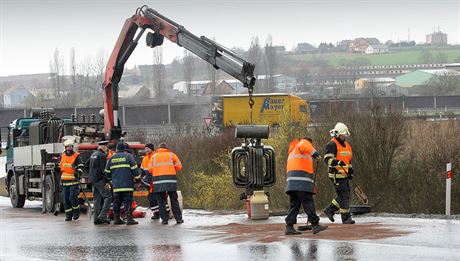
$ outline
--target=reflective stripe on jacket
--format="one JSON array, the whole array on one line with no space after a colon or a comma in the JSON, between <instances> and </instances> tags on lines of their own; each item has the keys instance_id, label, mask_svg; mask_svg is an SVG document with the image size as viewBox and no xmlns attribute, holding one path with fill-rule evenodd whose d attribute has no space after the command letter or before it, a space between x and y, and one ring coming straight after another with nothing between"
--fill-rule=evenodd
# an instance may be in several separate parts
<instances>
[{"instance_id":1,"label":"reflective stripe on jacket","mask_svg":"<svg viewBox=\"0 0 460 261\"><path fill-rule=\"evenodd\" d=\"M291 144L288 158L287 163L287 175L285 192L294 191L314 192L314 185L313 156L316 152L316 150L308 140L302 139L296 144Z\"/></svg>"},{"instance_id":2,"label":"reflective stripe on jacket","mask_svg":"<svg viewBox=\"0 0 460 261\"><path fill-rule=\"evenodd\" d=\"M137 164L135 160L131 154L123 152L116 152L110 159L107 163L105 170L109 177L112 181L113 191L116 192L130 192L134 191L134 183L133 179L138 179L141 177L138 168Z\"/></svg>"},{"instance_id":3,"label":"reflective stripe on jacket","mask_svg":"<svg viewBox=\"0 0 460 261\"><path fill-rule=\"evenodd\" d=\"M75 162L79 154L78 152L74 152L70 155L69 155L65 152L64 151L61 155L60 165L61 175L61 181L74 181L76 178L75 174L77 170L78 167L83 167L81 166L75 166Z\"/></svg>"},{"instance_id":4,"label":"reflective stripe on jacket","mask_svg":"<svg viewBox=\"0 0 460 261\"><path fill-rule=\"evenodd\" d=\"M335 143L337 150L337 152L335 156L335 160L342 161L347 164L344 166L333 166L335 167L330 166L330 168L335 169L335 173L329 173L329 177L334 178L346 178L347 176L348 169L351 167L352 151L351 145L346 141L344 141L345 146L342 145L337 139L333 138L331 141Z\"/></svg>"},{"instance_id":5,"label":"reflective stripe on jacket","mask_svg":"<svg viewBox=\"0 0 460 261\"><path fill-rule=\"evenodd\" d=\"M161 148L155 151L157 152L152 156L150 163L150 172L153 177L153 192L177 191L177 180L176 173L182 169L182 165L179 159L176 154L172 152L169 149Z\"/></svg>"}]
</instances>

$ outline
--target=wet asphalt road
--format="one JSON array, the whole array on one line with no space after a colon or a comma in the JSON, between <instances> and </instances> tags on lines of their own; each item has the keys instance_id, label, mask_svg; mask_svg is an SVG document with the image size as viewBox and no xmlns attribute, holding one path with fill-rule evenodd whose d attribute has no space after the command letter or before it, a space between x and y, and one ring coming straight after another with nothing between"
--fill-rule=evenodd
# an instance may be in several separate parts
<instances>
[{"instance_id":1,"label":"wet asphalt road","mask_svg":"<svg viewBox=\"0 0 460 261\"><path fill-rule=\"evenodd\" d=\"M214 230L208 226L234 223L251 224L245 215L215 215L211 212L186 210L184 214L185 224L176 225L174 220L165 226L150 220L150 216L138 220L141 224L134 226L118 226L110 225L94 226L84 214L79 221L65 222L62 214L57 217L50 214L41 215L41 204L27 201L24 209L15 209L10 206L9 199L0 197L0 220L1 232L0 260L418 260L460 260L460 221L456 220L362 217L355 218L360 223L380 222L389 227L396 227L401 231L410 232L406 235L373 240L355 240L339 241L331 239L298 238L292 237L269 243L262 243L251 240L251 234L246 235L248 240L229 243L227 239L233 237ZM273 217L260 223L283 223L283 217Z\"/></svg>"}]
</instances>

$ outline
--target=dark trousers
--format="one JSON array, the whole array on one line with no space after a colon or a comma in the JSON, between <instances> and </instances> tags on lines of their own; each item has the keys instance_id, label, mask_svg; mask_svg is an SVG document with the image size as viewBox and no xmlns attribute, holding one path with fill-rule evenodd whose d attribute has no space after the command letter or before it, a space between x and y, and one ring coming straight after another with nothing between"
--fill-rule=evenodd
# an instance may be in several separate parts
<instances>
[{"instance_id":1,"label":"dark trousers","mask_svg":"<svg viewBox=\"0 0 460 261\"><path fill-rule=\"evenodd\" d=\"M182 213L181 213L179 204L178 200L178 196L176 191L168 191L167 193L163 192L155 192L156 196L158 200L160 219L161 217L162 221L166 221L169 219L169 215L166 209L167 196L169 195L170 200L173 214L176 220L182 220Z\"/></svg>"},{"instance_id":2,"label":"dark trousers","mask_svg":"<svg viewBox=\"0 0 460 261\"><path fill-rule=\"evenodd\" d=\"M159 213L159 206L158 202L157 195L156 193L149 193L148 197L150 208L154 214L158 215ZM169 206L167 203L167 199L166 201L166 211L169 212ZM166 200L168 195L167 192L163 192L161 193L165 194Z\"/></svg>"},{"instance_id":3,"label":"dark trousers","mask_svg":"<svg viewBox=\"0 0 460 261\"><path fill-rule=\"evenodd\" d=\"M112 201L112 195L110 190L104 188L105 183L104 179L94 183L92 183L93 192L94 204L94 219L101 218L99 219L107 218L107 214L110 207L110 205Z\"/></svg>"},{"instance_id":4,"label":"dark trousers","mask_svg":"<svg viewBox=\"0 0 460 261\"><path fill-rule=\"evenodd\" d=\"M123 202L126 215L131 215L131 207L133 196L133 192L114 192L113 210L114 212L115 217L119 216L120 214L120 210L122 202Z\"/></svg>"},{"instance_id":5,"label":"dark trousers","mask_svg":"<svg viewBox=\"0 0 460 261\"><path fill-rule=\"evenodd\" d=\"M350 189L349 180L345 178L343 179L335 179L335 184L333 179L330 180L334 183L334 186L337 196L332 202L330 206L328 208L334 212L338 211L339 209L341 213L345 213L349 212L350 204Z\"/></svg>"},{"instance_id":6,"label":"dark trousers","mask_svg":"<svg viewBox=\"0 0 460 261\"><path fill-rule=\"evenodd\" d=\"M62 195L64 206L65 212L68 216L72 214L72 212L76 212L80 210L79 202L78 198L79 190L79 184L74 184L76 185L72 185L68 186L62 185Z\"/></svg>"},{"instance_id":7,"label":"dark trousers","mask_svg":"<svg viewBox=\"0 0 460 261\"><path fill-rule=\"evenodd\" d=\"M291 226L297 223L297 216L299 212L301 205L308 217L308 221L312 224L316 224L319 222L319 218L316 214L313 196L313 193L297 191L289 191L288 193L290 200L290 206L287 217L285 219L287 225Z\"/></svg>"}]
</instances>

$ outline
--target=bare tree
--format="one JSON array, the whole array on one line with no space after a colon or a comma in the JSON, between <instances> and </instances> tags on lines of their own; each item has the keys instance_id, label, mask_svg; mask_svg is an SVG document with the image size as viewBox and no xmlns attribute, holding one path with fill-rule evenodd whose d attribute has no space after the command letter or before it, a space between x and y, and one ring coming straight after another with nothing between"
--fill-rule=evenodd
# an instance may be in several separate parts
<instances>
[{"instance_id":1,"label":"bare tree","mask_svg":"<svg viewBox=\"0 0 460 261\"><path fill-rule=\"evenodd\" d=\"M267 38L265 48L265 54L266 74L266 78L267 90L270 94L273 90L274 84L273 79L276 69L277 58L276 55L276 50L273 44L271 35L268 35Z\"/></svg>"},{"instance_id":2,"label":"bare tree","mask_svg":"<svg viewBox=\"0 0 460 261\"><path fill-rule=\"evenodd\" d=\"M262 65L261 61L262 57L262 50L259 44L259 38L257 37L253 37L251 43L251 45L248 51L248 58L249 62L253 63L256 65L254 74L257 76L258 75L260 75L261 69L261 65Z\"/></svg>"},{"instance_id":3,"label":"bare tree","mask_svg":"<svg viewBox=\"0 0 460 261\"><path fill-rule=\"evenodd\" d=\"M165 77L165 68L163 62L163 50L162 46L157 46L159 47L153 48L153 83L154 93L157 98L161 98L163 95L163 88Z\"/></svg>"},{"instance_id":4,"label":"bare tree","mask_svg":"<svg viewBox=\"0 0 460 261\"><path fill-rule=\"evenodd\" d=\"M53 55L53 59L50 62L50 72L54 77L54 94L56 101L58 104L61 100L62 85L62 81L61 77L64 71L64 59L57 48L56 48Z\"/></svg>"},{"instance_id":5,"label":"bare tree","mask_svg":"<svg viewBox=\"0 0 460 261\"><path fill-rule=\"evenodd\" d=\"M192 53L184 49L183 65L184 79L186 83L187 89L187 95L192 95L191 90L191 82L193 77L194 71L194 61Z\"/></svg>"}]
</instances>

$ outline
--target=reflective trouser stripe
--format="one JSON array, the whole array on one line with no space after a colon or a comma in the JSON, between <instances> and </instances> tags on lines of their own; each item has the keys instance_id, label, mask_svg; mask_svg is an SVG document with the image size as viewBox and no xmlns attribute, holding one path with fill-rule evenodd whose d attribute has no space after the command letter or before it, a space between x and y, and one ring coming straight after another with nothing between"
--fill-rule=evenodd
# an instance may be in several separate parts
<instances>
[{"instance_id":1,"label":"reflective trouser stripe","mask_svg":"<svg viewBox=\"0 0 460 261\"><path fill-rule=\"evenodd\" d=\"M80 209L80 205L75 206L71 207L75 210L76 210Z\"/></svg>"},{"instance_id":2,"label":"reflective trouser stripe","mask_svg":"<svg viewBox=\"0 0 460 261\"><path fill-rule=\"evenodd\" d=\"M332 202L333 205L340 209L340 204L335 200L337 199L333 199Z\"/></svg>"},{"instance_id":3,"label":"reflective trouser stripe","mask_svg":"<svg viewBox=\"0 0 460 261\"><path fill-rule=\"evenodd\" d=\"M69 209L65 209L65 213L72 212L74 210L71 208Z\"/></svg>"},{"instance_id":4,"label":"reflective trouser stripe","mask_svg":"<svg viewBox=\"0 0 460 261\"><path fill-rule=\"evenodd\" d=\"M337 199L333 199L332 202L332 204L338 208L339 208L339 212L345 214L345 213L349 213L350 211L350 209L349 208L345 209L346 208L341 208L339 203L335 200Z\"/></svg>"}]
</instances>

